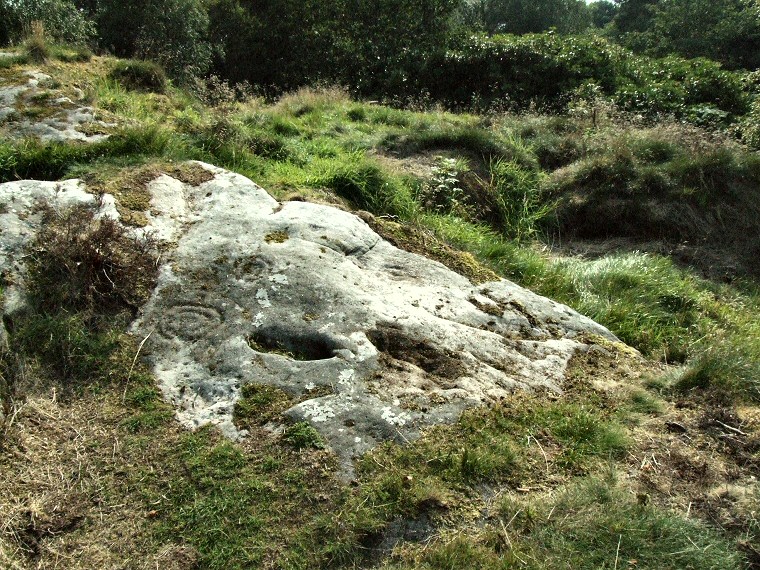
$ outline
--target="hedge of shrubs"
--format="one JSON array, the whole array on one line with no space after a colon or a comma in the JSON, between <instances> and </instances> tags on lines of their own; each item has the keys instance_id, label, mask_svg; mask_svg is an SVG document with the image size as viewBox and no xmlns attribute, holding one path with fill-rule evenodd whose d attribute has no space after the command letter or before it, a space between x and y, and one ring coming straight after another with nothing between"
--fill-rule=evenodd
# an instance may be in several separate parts
<instances>
[{"instance_id":1,"label":"hedge of shrubs","mask_svg":"<svg viewBox=\"0 0 760 570\"><path fill-rule=\"evenodd\" d=\"M432 98L453 106L468 107L475 101L486 104L506 101L520 107L533 103L550 110L564 110L571 101L587 97L603 97L616 104L622 109L650 116L666 114L698 123L727 123L749 111L752 98L743 81L743 74L726 70L718 63L705 59L685 59L673 56L657 59L639 56L598 36L561 36L551 33L518 36L472 37L456 48L432 57L418 79L418 87L429 91Z\"/></svg>"}]
</instances>

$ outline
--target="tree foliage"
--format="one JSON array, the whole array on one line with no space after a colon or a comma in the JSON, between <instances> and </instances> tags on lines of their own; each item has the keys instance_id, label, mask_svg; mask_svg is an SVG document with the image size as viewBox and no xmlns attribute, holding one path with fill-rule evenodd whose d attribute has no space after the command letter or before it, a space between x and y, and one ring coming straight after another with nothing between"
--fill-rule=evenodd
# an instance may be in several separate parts
<instances>
[{"instance_id":1,"label":"tree foliage","mask_svg":"<svg viewBox=\"0 0 760 570\"><path fill-rule=\"evenodd\" d=\"M18 42L31 31L31 24L34 20L42 22L46 34L55 41L73 44L87 44L95 37L95 25L71 0L0 0L0 45Z\"/></svg>"},{"instance_id":2,"label":"tree foliage","mask_svg":"<svg viewBox=\"0 0 760 570\"><path fill-rule=\"evenodd\" d=\"M211 58L211 46L208 40L208 13L202 0L147 0L135 3L123 2L119 0L99 0L96 14L101 43L105 48L122 57L137 57L154 60L164 66L171 75L183 80L205 73L208 69Z\"/></svg>"},{"instance_id":3,"label":"tree foliage","mask_svg":"<svg viewBox=\"0 0 760 570\"><path fill-rule=\"evenodd\" d=\"M631 49L656 56L663 56L673 53L687 58L704 57L716 60L732 68L757 69L760 65L760 2L756 0L724 0L720 2L709 0L620 0L619 10L614 19L614 29L619 41Z\"/></svg>"},{"instance_id":4,"label":"tree foliage","mask_svg":"<svg viewBox=\"0 0 760 570\"><path fill-rule=\"evenodd\" d=\"M333 82L348 83L364 94L372 92L380 85L403 84L423 61L428 53L445 48L450 33L452 16L459 0L269 0L215 0L210 4L211 41L220 47L215 60L215 70L234 81L245 80L278 91L292 89L303 84L317 82Z\"/></svg>"},{"instance_id":5,"label":"tree foliage","mask_svg":"<svg viewBox=\"0 0 760 570\"><path fill-rule=\"evenodd\" d=\"M610 0L598 0L588 5L591 21L594 27L599 28L603 28L612 22L618 11L618 6Z\"/></svg>"},{"instance_id":6,"label":"tree foliage","mask_svg":"<svg viewBox=\"0 0 760 570\"><path fill-rule=\"evenodd\" d=\"M518 34L535 33L553 29L561 33L576 33L588 28L590 21L590 13L583 0L466 0L461 4L460 11L464 24L469 28L484 31L490 35L498 33L507 33Z\"/></svg>"}]
</instances>

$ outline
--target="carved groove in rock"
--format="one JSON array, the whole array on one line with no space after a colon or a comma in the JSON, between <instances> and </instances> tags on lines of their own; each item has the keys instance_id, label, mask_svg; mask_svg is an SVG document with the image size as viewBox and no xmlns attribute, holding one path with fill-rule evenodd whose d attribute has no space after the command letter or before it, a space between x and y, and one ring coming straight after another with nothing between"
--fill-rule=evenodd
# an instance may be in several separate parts
<instances>
[{"instance_id":1,"label":"carved groove in rock","mask_svg":"<svg viewBox=\"0 0 760 570\"><path fill-rule=\"evenodd\" d=\"M221 324L221 314L215 308L191 305L178 305L168 309L165 314L164 319L158 323L158 331L166 338L176 338L187 341L197 340L203 337L212 329Z\"/></svg>"}]
</instances>

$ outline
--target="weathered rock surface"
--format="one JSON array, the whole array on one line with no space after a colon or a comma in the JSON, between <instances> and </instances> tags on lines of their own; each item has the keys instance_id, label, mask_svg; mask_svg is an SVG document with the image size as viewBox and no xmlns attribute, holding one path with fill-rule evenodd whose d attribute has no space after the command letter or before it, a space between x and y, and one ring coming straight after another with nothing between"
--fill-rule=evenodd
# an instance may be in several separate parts
<instances>
[{"instance_id":1,"label":"weathered rock surface","mask_svg":"<svg viewBox=\"0 0 760 570\"><path fill-rule=\"evenodd\" d=\"M113 125L98 120L92 107L73 101L55 89L55 83L51 76L38 71L27 71L22 73L22 80L0 79L0 124L5 135L13 138L36 137L45 141L71 141L96 142L105 139L107 135L90 131ZM25 110L37 108L43 113L41 117L35 110L31 116L25 116Z\"/></svg>"},{"instance_id":2,"label":"weathered rock surface","mask_svg":"<svg viewBox=\"0 0 760 570\"><path fill-rule=\"evenodd\" d=\"M559 390L570 358L598 337L616 340L605 328L564 306L534 294L506 280L475 285L435 261L397 249L382 239L359 217L331 207L303 202L280 203L243 176L205 165L216 176L211 180L194 187L164 175L150 183L152 198L148 230L174 246L163 262L157 287L132 329L141 339L149 337L144 347L166 399L175 405L180 422L190 427L216 423L231 439L246 435L233 425L233 408L243 386L249 383L277 386L300 400L286 414L319 430L339 455L347 472L352 458L386 439L414 439L426 425L453 421L466 407L494 402L515 389L543 387ZM59 202L89 200L78 181L59 183L26 182L0 185L3 253L0 268L9 271L33 228L34 218L18 214L40 196ZM112 201L105 201L109 215L116 215Z\"/></svg>"}]
</instances>

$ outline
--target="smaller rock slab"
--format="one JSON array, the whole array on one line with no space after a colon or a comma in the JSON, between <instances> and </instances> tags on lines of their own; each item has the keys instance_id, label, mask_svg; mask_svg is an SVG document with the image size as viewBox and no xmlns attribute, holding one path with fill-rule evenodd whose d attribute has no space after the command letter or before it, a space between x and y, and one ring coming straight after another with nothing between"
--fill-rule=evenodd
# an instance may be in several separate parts
<instances>
[{"instance_id":1,"label":"smaller rock slab","mask_svg":"<svg viewBox=\"0 0 760 570\"><path fill-rule=\"evenodd\" d=\"M92 143L104 140L109 135L83 132L91 129L112 127L116 125L98 120L94 107L79 104L64 96L55 96L53 77L36 70L23 72L27 80L23 85L13 84L0 86L0 124L7 135L13 138L35 137L45 141L76 141ZM25 117L17 108L30 105L38 105L50 111L45 116L35 117ZM35 97L48 96L36 104Z\"/></svg>"}]
</instances>

